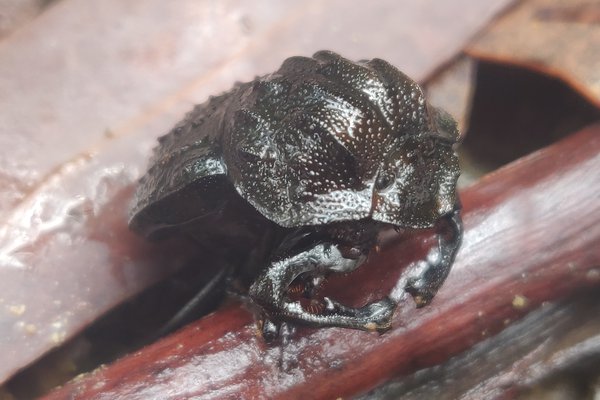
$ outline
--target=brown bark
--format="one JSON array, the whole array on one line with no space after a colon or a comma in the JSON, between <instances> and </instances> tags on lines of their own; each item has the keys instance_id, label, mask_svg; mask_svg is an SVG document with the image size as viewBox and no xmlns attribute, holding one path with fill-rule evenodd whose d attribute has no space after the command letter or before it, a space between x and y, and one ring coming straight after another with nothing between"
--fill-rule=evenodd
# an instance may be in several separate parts
<instances>
[{"instance_id":1,"label":"brown bark","mask_svg":"<svg viewBox=\"0 0 600 400\"><path fill-rule=\"evenodd\" d=\"M238 304L232 304L152 345L66 385L50 394L47 399L82 398L115 398L144 399L187 398L332 398L356 395L389 380L444 361L519 320L544 302L565 298L586 288L600 285L600 125L595 125L489 175L463 192L465 232L463 244L453 270L444 286L430 306L417 310L411 299L405 298L396 313L391 331L383 335L340 329L298 329L287 344L269 347L257 336L251 313ZM418 258L428 238L421 235L394 241L358 272L346 278L330 282L337 296L359 291L354 301L362 301L380 295L392 287L403 265Z\"/></svg>"}]
</instances>

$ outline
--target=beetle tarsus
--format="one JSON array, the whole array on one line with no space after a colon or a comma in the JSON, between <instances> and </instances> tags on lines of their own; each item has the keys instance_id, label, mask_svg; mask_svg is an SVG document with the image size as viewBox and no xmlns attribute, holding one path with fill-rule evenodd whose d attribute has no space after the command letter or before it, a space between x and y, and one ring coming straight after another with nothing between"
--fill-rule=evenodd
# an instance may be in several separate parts
<instances>
[{"instance_id":1,"label":"beetle tarsus","mask_svg":"<svg viewBox=\"0 0 600 400\"><path fill-rule=\"evenodd\" d=\"M362 330L383 332L389 330L391 326L391 318L397 305L394 301L387 297L375 302L370 303L360 308L355 308L347 307L329 298L325 297L324 299L327 305L326 308L328 315L335 316L338 321L345 319L353 319L356 321L355 325L349 327Z\"/></svg>"},{"instance_id":2,"label":"beetle tarsus","mask_svg":"<svg viewBox=\"0 0 600 400\"><path fill-rule=\"evenodd\" d=\"M420 308L429 304L447 277L454 261L462 240L463 227L460 215L460 206L457 202L457 205L452 213L440 220L437 225L438 235L437 233L438 245L430 251L425 261L426 265L417 276L410 277L405 288L406 292L412 295L417 307Z\"/></svg>"}]
</instances>

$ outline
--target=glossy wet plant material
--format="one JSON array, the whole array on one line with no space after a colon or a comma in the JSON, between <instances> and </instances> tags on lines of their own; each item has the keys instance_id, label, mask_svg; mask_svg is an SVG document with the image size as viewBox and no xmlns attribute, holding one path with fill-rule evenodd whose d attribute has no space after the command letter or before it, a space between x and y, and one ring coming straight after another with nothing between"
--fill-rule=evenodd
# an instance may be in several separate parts
<instances>
[{"instance_id":1,"label":"glossy wet plant material","mask_svg":"<svg viewBox=\"0 0 600 400\"><path fill-rule=\"evenodd\" d=\"M600 166L600 126L595 125L497 171L463 192L465 231L463 246L451 275L430 306L420 309L402 307L394 316L392 329L384 335L341 329L299 329L287 345L270 347L259 337L249 312L234 304L139 352L64 387L47 398L56 399L71 397L127 396L133 398L180 396L209 397L219 393L251 397L265 395L276 398L327 398L353 395L373 388L381 382L441 363L500 331L549 300L556 300L600 285L600 256L596 245L600 239L597 171ZM423 249L423 237L409 239L390 245L352 276L353 283L345 282L341 288L359 284L366 288L362 300L366 300L385 282L393 281L399 260L414 260ZM489 383L502 394L505 379ZM378 274L368 274L369 267L378 268Z\"/></svg>"}]
</instances>

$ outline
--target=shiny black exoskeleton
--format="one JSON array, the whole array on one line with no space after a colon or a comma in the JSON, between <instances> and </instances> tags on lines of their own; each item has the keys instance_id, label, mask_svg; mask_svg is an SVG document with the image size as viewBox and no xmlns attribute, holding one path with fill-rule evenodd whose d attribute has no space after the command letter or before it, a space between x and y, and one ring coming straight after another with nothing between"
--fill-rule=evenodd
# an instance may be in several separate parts
<instances>
[{"instance_id":1,"label":"shiny black exoskeleton","mask_svg":"<svg viewBox=\"0 0 600 400\"><path fill-rule=\"evenodd\" d=\"M462 231L456 187L459 171L458 160L453 147L460 140L455 122L449 115L427 103L419 86L387 62L379 59L354 63L327 50L310 57L288 58L276 72L236 86L229 92L198 106L168 134L160 138L149 169L140 181L129 224L134 231L151 238L164 236L176 232L191 235L200 246L220 259L227 274L235 274L250 285L249 296L262 312L262 329L266 339L276 336L281 322L290 321L322 327L331 326L383 331L389 328L396 302L385 298L359 308L349 308L329 298L321 299L319 307L307 307L291 295L291 284L300 282L309 298L326 275L333 272L349 272L360 266L376 243L378 233L385 228L437 228L438 244L405 287L420 307L429 303L447 276L459 247Z\"/></svg>"}]
</instances>

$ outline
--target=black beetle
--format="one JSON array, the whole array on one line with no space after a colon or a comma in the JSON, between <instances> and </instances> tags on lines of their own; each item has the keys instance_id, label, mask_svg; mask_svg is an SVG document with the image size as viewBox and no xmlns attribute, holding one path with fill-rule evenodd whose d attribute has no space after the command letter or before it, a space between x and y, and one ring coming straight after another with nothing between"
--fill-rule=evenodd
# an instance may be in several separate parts
<instances>
[{"instance_id":1,"label":"black beetle","mask_svg":"<svg viewBox=\"0 0 600 400\"><path fill-rule=\"evenodd\" d=\"M250 285L249 296L262 311L262 332L267 341L277 336L282 321L292 321L319 327L334 326L381 332L388 329L396 303L387 297L359 308L349 308L329 298L320 299L319 307L305 306L291 295L291 288L300 285L305 296L310 297L326 275L333 272L349 272L360 266L376 243L378 234L383 228L436 228L439 242L405 286L420 307L429 303L447 276L460 245L462 230L456 184L460 172L454 146L460 140L456 124L448 114L429 105L419 85L381 58L354 63L332 52L322 50L311 57L291 57L276 72L236 86L230 91L194 108L171 132L160 138L149 169L140 181L131 215L130 228L146 237L157 238L176 232L191 235L205 250L222 259L224 275L235 274Z\"/></svg>"}]
</instances>

